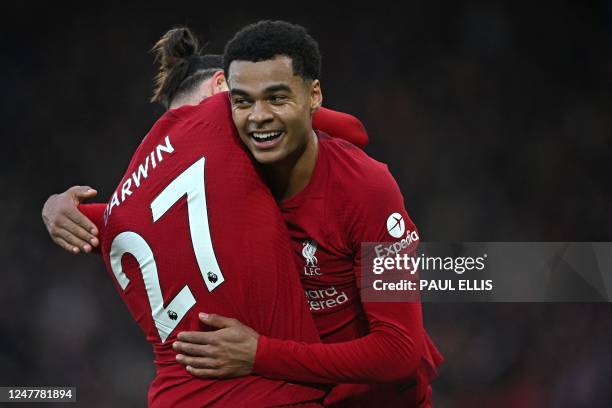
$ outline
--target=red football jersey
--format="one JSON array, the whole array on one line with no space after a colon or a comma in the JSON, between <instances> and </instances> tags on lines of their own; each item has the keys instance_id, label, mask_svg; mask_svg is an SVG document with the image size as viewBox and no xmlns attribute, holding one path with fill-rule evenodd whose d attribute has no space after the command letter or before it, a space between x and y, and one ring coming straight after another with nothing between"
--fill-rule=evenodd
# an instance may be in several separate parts
<instances>
[{"instance_id":1,"label":"red football jersey","mask_svg":"<svg viewBox=\"0 0 612 408\"><path fill-rule=\"evenodd\" d=\"M332 110L324 107L322 107L314 113L312 120L312 127L334 137L338 137L350 142L355 145L363 149L368 145L369 138L364 126L359 119L349 114Z\"/></svg>"},{"instance_id":2,"label":"red football jersey","mask_svg":"<svg viewBox=\"0 0 612 408\"><path fill-rule=\"evenodd\" d=\"M166 112L155 124L139 146L106 208L100 239L103 258L125 303L153 346L158 373L149 390L149 406L206 406L214 403L229 406L267 406L295 403L319 399L325 394L316 388L253 376L220 381L196 379L176 362L172 344L180 330L208 330L199 323L198 312L214 313L236 318L260 333L277 338L316 342L318 337L304 298L286 228L273 197L258 175L233 126L227 93L223 93L207 99L198 106L187 106Z\"/></svg>"},{"instance_id":3,"label":"red football jersey","mask_svg":"<svg viewBox=\"0 0 612 408\"><path fill-rule=\"evenodd\" d=\"M427 388L441 357L423 327L420 303L367 303L360 300L361 242L384 242L405 240L414 248L419 238L415 227L405 210L403 197L395 181L384 164L375 161L358 148L342 140L319 133L319 149L317 162L308 185L295 196L280 203L281 210L290 232L296 254L302 259L302 283L321 338L325 344L306 344L260 336L255 365L256 372L276 378L333 383L408 383L409 394L400 392L401 387L381 386L337 386L325 402L334 403L353 397L367 398L370 403L396 404L400 402L416 404L426 396Z\"/></svg>"},{"instance_id":4,"label":"red football jersey","mask_svg":"<svg viewBox=\"0 0 612 408\"><path fill-rule=\"evenodd\" d=\"M364 126L359 119L349 114L332 110L324 107L322 107L313 114L312 125L314 129L317 129L332 136L341 138L361 148L365 148L369 141L369 138ZM93 204L83 204L79 206L80 211L92 221L101 232L104 228L103 215L106 204L98 203Z\"/></svg>"}]
</instances>

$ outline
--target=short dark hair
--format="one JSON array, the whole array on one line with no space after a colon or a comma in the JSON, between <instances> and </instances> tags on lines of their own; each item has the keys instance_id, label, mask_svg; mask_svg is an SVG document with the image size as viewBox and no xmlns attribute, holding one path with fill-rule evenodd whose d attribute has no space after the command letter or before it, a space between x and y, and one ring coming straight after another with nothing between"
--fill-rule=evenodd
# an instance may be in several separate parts
<instances>
[{"instance_id":1,"label":"short dark hair","mask_svg":"<svg viewBox=\"0 0 612 408\"><path fill-rule=\"evenodd\" d=\"M242 61L257 62L272 59L277 56L286 56L292 59L293 74L309 80L320 79L321 56L317 42L307 32L304 27L283 21L274 21L266 20L245 26L228 42L225 48L223 59L225 74L229 75L229 67L232 62L237 60Z\"/></svg>"}]
</instances>

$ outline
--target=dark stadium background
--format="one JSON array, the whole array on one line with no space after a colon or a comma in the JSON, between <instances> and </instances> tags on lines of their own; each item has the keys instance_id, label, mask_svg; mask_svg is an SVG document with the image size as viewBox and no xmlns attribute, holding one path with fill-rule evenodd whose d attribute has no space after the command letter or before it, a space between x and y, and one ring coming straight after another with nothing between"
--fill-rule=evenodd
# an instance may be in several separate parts
<instances>
[{"instance_id":1,"label":"dark stadium background","mask_svg":"<svg viewBox=\"0 0 612 408\"><path fill-rule=\"evenodd\" d=\"M77 385L80 407L143 407L148 384L153 375L152 354L116 292L100 260L93 256L71 256L50 243L39 214L46 196L78 183L96 187L106 201L120 178L136 145L163 110L148 102L155 68L147 51L164 31L176 24L189 24L217 53L234 32L247 23L266 18L285 19L305 25L320 44L323 55L323 86L326 106L359 116L372 137L367 152L390 166L405 196L407 207L426 241L609 241L612 230L610 172L612 125L612 7L610 2L439 1L375 3L359 9L323 4L286 2L281 5L214 2L118 4L3 3L0 71L2 128L0 171L0 260L0 385ZM610 304L489 304L426 304L426 326L447 359L433 388L436 407L612 407L612 310Z\"/></svg>"}]
</instances>

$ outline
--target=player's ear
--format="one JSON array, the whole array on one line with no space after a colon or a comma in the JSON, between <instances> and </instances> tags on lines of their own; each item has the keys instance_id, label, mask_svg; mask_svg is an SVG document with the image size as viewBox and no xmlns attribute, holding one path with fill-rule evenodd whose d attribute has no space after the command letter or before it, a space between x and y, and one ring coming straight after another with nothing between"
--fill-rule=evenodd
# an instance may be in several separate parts
<instances>
[{"instance_id":1,"label":"player's ear","mask_svg":"<svg viewBox=\"0 0 612 408\"><path fill-rule=\"evenodd\" d=\"M206 80L201 82L198 86L197 91L197 99L198 103L210 96L212 95L211 90L211 80L210 78Z\"/></svg>"},{"instance_id":2,"label":"player's ear","mask_svg":"<svg viewBox=\"0 0 612 408\"><path fill-rule=\"evenodd\" d=\"M322 106L323 98L320 81L316 79L311 82L310 88L310 103L311 113L315 112Z\"/></svg>"},{"instance_id":3,"label":"player's ear","mask_svg":"<svg viewBox=\"0 0 612 408\"><path fill-rule=\"evenodd\" d=\"M210 83L210 89L211 95L221 92L227 91L228 87L226 79L223 70L218 70L220 71L215 72L212 77Z\"/></svg>"}]
</instances>

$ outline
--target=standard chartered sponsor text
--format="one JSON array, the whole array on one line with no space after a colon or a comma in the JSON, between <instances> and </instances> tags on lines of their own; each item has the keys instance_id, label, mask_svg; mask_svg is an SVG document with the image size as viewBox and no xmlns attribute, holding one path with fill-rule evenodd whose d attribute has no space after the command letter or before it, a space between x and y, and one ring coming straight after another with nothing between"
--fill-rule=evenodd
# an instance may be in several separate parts
<instances>
[{"instance_id":1,"label":"standard chartered sponsor text","mask_svg":"<svg viewBox=\"0 0 612 408\"><path fill-rule=\"evenodd\" d=\"M304 291L311 311L320 311L328 308L332 308L348 301L348 295L343 291L338 291L335 286L331 286L325 289L312 289Z\"/></svg>"}]
</instances>

